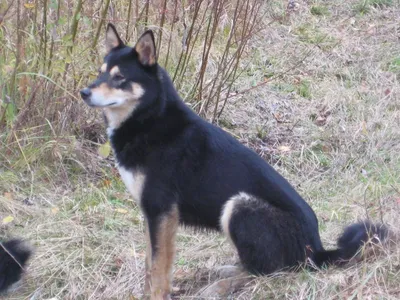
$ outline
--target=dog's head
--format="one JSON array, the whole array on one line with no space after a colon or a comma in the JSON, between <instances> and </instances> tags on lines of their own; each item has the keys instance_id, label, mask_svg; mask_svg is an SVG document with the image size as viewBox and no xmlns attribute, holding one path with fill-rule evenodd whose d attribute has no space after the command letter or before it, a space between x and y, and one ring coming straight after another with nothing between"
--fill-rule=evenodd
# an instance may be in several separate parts
<instances>
[{"instance_id":1,"label":"dog's head","mask_svg":"<svg viewBox=\"0 0 400 300\"><path fill-rule=\"evenodd\" d=\"M87 87L80 91L81 96L85 103L92 107L99 108L103 108L108 121L116 124L111 124L114 128L122 122L138 107L146 101L145 96L151 100L157 94L157 69L156 50L153 33L149 30L144 33L133 48L125 45L119 36L115 28L112 24L108 24L106 32L106 38L105 40L107 52L102 65L99 70L99 74L96 80Z\"/></svg>"}]
</instances>

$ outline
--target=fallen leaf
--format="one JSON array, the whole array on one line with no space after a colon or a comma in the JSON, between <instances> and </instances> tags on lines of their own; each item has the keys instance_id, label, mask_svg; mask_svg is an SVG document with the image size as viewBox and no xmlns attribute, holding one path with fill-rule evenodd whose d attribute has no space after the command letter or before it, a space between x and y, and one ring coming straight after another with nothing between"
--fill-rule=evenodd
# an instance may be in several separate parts
<instances>
[{"instance_id":1,"label":"fallen leaf","mask_svg":"<svg viewBox=\"0 0 400 300\"><path fill-rule=\"evenodd\" d=\"M371 35L375 33L376 31L375 25L371 24L370 24L368 29L367 32L370 36Z\"/></svg>"},{"instance_id":2,"label":"fallen leaf","mask_svg":"<svg viewBox=\"0 0 400 300\"><path fill-rule=\"evenodd\" d=\"M101 157L106 158L110 155L111 149L110 143L107 140L107 142L101 145L98 149L98 153Z\"/></svg>"},{"instance_id":3,"label":"fallen leaf","mask_svg":"<svg viewBox=\"0 0 400 300\"><path fill-rule=\"evenodd\" d=\"M123 260L121 258L117 257L114 259L114 260L117 267L120 268L121 268L123 264Z\"/></svg>"},{"instance_id":4,"label":"fallen leaf","mask_svg":"<svg viewBox=\"0 0 400 300\"><path fill-rule=\"evenodd\" d=\"M328 153L331 151L330 147L327 145L322 145L321 148L323 152Z\"/></svg>"},{"instance_id":5,"label":"fallen leaf","mask_svg":"<svg viewBox=\"0 0 400 300\"><path fill-rule=\"evenodd\" d=\"M145 258L146 256L146 252L136 252L131 256L138 258Z\"/></svg>"},{"instance_id":6,"label":"fallen leaf","mask_svg":"<svg viewBox=\"0 0 400 300\"><path fill-rule=\"evenodd\" d=\"M365 121L363 121L362 124L362 132L364 135L368 135L367 126Z\"/></svg>"},{"instance_id":7,"label":"fallen leaf","mask_svg":"<svg viewBox=\"0 0 400 300\"><path fill-rule=\"evenodd\" d=\"M24 3L24 7L28 9L33 9L35 7L35 3Z\"/></svg>"},{"instance_id":8,"label":"fallen leaf","mask_svg":"<svg viewBox=\"0 0 400 300\"><path fill-rule=\"evenodd\" d=\"M4 218L3 219L2 221L3 225L10 223L14 220L14 217L10 215Z\"/></svg>"},{"instance_id":9,"label":"fallen leaf","mask_svg":"<svg viewBox=\"0 0 400 300\"><path fill-rule=\"evenodd\" d=\"M104 179L102 183L103 186L106 187L110 187L111 185L111 180L107 179Z\"/></svg>"},{"instance_id":10,"label":"fallen leaf","mask_svg":"<svg viewBox=\"0 0 400 300\"><path fill-rule=\"evenodd\" d=\"M115 192L114 194L113 192L113 197L114 197L120 200L125 200L129 201L131 199L126 199L127 195L126 197L126 193L119 192Z\"/></svg>"},{"instance_id":11,"label":"fallen leaf","mask_svg":"<svg viewBox=\"0 0 400 300\"><path fill-rule=\"evenodd\" d=\"M278 147L278 150L282 152L288 152L292 149L288 146L282 145Z\"/></svg>"},{"instance_id":12,"label":"fallen leaf","mask_svg":"<svg viewBox=\"0 0 400 300\"><path fill-rule=\"evenodd\" d=\"M174 278L180 279L187 278L188 276L188 272L183 269L180 268L178 269L174 272Z\"/></svg>"},{"instance_id":13,"label":"fallen leaf","mask_svg":"<svg viewBox=\"0 0 400 300\"><path fill-rule=\"evenodd\" d=\"M128 210L120 208L116 208L115 211L122 214L127 214L128 212Z\"/></svg>"},{"instance_id":14,"label":"fallen leaf","mask_svg":"<svg viewBox=\"0 0 400 300\"><path fill-rule=\"evenodd\" d=\"M13 200L13 196L12 193L8 192L6 192L5 191L4 196L7 200Z\"/></svg>"},{"instance_id":15,"label":"fallen leaf","mask_svg":"<svg viewBox=\"0 0 400 300\"><path fill-rule=\"evenodd\" d=\"M315 124L319 126L322 126L326 124L326 118L322 116L320 116L315 120Z\"/></svg>"},{"instance_id":16,"label":"fallen leaf","mask_svg":"<svg viewBox=\"0 0 400 300\"><path fill-rule=\"evenodd\" d=\"M282 117L282 115L278 112L279 113L275 113L273 114L276 120L279 121Z\"/></svg>"}]
</instances>

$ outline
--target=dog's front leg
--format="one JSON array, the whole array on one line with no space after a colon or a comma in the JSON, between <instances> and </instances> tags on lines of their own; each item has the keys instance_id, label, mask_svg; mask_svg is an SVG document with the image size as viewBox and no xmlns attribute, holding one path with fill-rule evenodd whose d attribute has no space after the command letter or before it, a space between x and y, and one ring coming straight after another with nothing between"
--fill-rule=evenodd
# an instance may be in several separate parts
<instances>
[{"instance_id":1,"label":"dog's front leg","mask_svg":"<svg viewBox=\"0 0 400 300\"><path fill-rule=\"evenodd\" d=\"M166 300L170 299L171 285L172 269L175 252L175 239L179 221L179 216L177 207L173 206L170 210L161 214L156 217L147 217L146 224L147 249L146 254L146 270L145 293L150 296L150 300Z\"/></svg>"}]
</instances>

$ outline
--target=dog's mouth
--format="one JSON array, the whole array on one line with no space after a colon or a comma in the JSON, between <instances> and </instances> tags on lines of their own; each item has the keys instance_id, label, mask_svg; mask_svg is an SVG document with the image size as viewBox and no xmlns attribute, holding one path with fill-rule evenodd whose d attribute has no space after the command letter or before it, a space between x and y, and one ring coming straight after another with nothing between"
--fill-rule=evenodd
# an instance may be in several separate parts
<instances>
[{"instance_id":1,"label":"dog's mouth","mask_svg":"<svg viewBox=\"0 0 400 300\"><path fill-rule=\"evenodd\" d=\"M107 102L107 99L105 99L104 95L95 95L90 88L85 88L80 91L80 93L81 97L86 104L90 107L96 108L100 108L111 107L118 104L118 101L113 101L109 103L104 104L102 103Z\"/></svg>"},{"instance_id":2,"label":"dog's mouth","mask_svg":"<svg viewBox=\"0 0 400 300\"><path fill-rule=\"evenodd\" d=\"M104 108L116 105L118 103L116 102L112 102L108 104L102 105L95 104L93 103L89 100L90 101L85 101L88 106L94 108Z\"/></svg>"},{"instance_id":3,"label":"dog's mouth","mask_svg":"<svg viewBox=\"0 0 400 300\"><path fill-rule=\"evenodd\" d=\"M117 104L117 102L113 102L108 104L107 104L103 106L100 107L108 107L113 106Z\"/></svg>"}]
</instances>

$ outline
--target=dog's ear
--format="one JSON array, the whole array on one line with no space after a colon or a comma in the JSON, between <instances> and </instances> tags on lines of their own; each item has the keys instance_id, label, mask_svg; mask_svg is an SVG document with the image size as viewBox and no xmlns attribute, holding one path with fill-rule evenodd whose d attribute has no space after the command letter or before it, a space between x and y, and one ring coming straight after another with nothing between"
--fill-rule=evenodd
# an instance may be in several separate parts
<instances>
[{"instance_id":1,"label":"dog's ear","mask_svg":"<svg viewBox=\"0 0 400 300\"><path fill-rule=\"evenodd\" d=\"M148 30L140 37L136 45L135 46L135 50L138 54L139 60L144 66L151 66L155 64L156 64L157 59L156 58L156 49L154 37L152 30Z\"/></svg>"},{"instance_id":2,"label":"dog's ear","mask_svg":"<svg viewBox=\"0 0 400 300\"><path fill-rule=\"evenodd\" d=\"M106 33L106 37L105 41L107 52L108 53L113 49L119 47L123 45L123 43L118 34L113 24L109 23L107 26Z\"/></svg>"}]
</instances>

